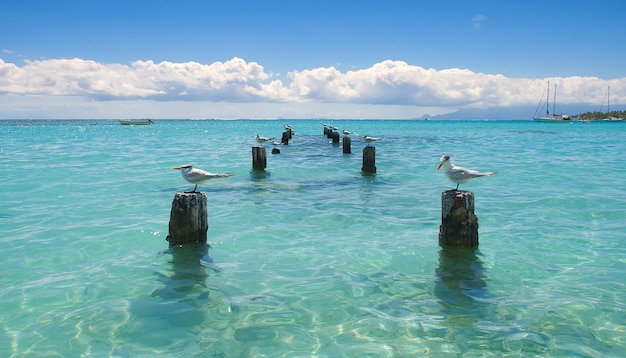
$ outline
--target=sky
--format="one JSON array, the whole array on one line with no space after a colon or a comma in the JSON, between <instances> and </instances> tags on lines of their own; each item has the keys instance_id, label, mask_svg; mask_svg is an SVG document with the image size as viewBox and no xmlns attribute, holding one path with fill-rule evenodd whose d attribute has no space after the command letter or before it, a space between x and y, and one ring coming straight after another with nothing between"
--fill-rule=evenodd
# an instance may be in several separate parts
<instances>
[{"instance_id":1,"label":"sky","mask_svg":"<svg viewBox=\"0 0 626 358\"><path fill-rule=\"evenodd\" d=\"M201 0L176 1L150 0L4 0L0 6L0 119L114 119L118 118L255 119L345 118L406 119L434 116L452 117L464 112L486 117L497 113L505 119L530 119L543 101L548 84L557 86L556 111L605 111L609 101L611 110L626 110L626 40L625 1L619 0L528 0L524 1L464 0L309 1L305 0L225 1Z\"/></svg>"}]
</instances>

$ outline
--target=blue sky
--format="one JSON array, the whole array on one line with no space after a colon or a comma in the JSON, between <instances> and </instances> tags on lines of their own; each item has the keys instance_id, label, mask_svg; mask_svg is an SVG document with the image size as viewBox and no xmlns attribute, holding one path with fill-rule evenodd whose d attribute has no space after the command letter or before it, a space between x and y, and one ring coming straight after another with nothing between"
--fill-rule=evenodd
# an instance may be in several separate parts
<instances>
[{"instance_id":1,"label":"blue sky","mask_svg":"<svg viewBox=\"0 0 626 358\"><path fill-rule=\"evenodd\" d=\"M21 1L3 1L0 13L0 118L107 118L130 117L175 118L407 118L449 113L464 109L527 108L531 117L548 79L559 86L559 105L599 110L607 87L611 85L611 104L626 104L626 22L622 21L626 3L619 0L579 1L295 1Z\"/></svg>"}]
</instances>

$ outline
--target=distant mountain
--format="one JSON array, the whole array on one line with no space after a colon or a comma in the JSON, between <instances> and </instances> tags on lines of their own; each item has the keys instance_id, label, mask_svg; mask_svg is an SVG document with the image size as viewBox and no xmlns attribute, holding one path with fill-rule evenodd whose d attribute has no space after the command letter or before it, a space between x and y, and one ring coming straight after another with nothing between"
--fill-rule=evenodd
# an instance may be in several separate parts
<instances>
[{"instance_id":1,"label":"distant mountain","mask_svg":"<svg viewBox=\"0 0 626 358\"><path fill-rule=\"evenodd\" d=\"M524 120L522 119L532 120L536 107L531 108L522 106L516 106L514 107L502 107L482 109L475 108L461 109L455 112L433 116L423 116L429 119L487 119L492 120L496 119L511 120ZM591 108L591 106L587 104L581 104L579 105L564 105L560 108L557 107L557 111L563 114L575 115L591 111L597 110L600 108ZM545 113L537 113L541 115Z\"/></svg>"}]
</instances>

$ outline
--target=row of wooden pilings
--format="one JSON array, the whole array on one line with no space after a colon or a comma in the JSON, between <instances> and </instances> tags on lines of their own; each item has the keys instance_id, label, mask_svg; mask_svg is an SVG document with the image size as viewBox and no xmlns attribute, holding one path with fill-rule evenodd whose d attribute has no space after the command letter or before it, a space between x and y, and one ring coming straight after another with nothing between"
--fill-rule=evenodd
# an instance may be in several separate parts
<instances>
[{"instance_id":1,"label":"row of wooden pilings","mask_svg":"<svg viewBox=\"0 0 626 358\"><path fill-rule=\"evenodd\" d=\"M478 247L478 219L474 213L474 196L472 192L455 190L442 190L441 199L441 223L438 236L440 247ZM208 218L207 211L207 198L205 192L192 192L190 193L176 193L172 205L167 239L170 248L190 244L207 245ZM267 164L266 151L264 146L257 145L252 147L252 166L254 171L265 171ZM367 145L363 149L363 162L362 173L367 174L376 173L375 158L375 147ZM351 138L346 135L343 139L343 154L351 154ZM335 143L339 143L339 133L325 127L325 134ZM283 133L281 144L287 145L293 134L290 128Z\"/></svg>"},{"instance_id":2,"label":"row of wooden pilings","mask_svg":"<svg viewBox=\"0 0 626 358\"><path fill-rule=\"evenodd\" d=\"M372 174L376 173L376 147L367 145L363 149L363 157L362 166L361 170L363 174ZM324 126L324 134L327 138L332 139L332 143L336 145L340 142L340 136L339 132L328 126ZM348 135L344 135L342 140L342 144L343 154L352 154L351 145L351 140L352 138Z\"/></svg>"}]
</instances>

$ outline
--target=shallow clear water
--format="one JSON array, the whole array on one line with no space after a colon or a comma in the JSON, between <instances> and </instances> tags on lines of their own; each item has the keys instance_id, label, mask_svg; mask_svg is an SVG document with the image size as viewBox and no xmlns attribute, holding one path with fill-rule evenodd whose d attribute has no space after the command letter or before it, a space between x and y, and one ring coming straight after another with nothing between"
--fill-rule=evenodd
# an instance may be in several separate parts
<instances>
[{"instance_id":1,"label":"shallow clear water","mask_svg":"<svg viewBox=\"0 0 626 358\"><path fill-rule=\"evenodd\" d=\"M361 175L363 141L353 138L351 155L345 155L323 135L322 120L302 121L159 121L153 126L122 126L112 121L0 121L0 326L0 356L333 356L542 356L617 357L626 355L626 123L548 124L525 121L331 121L335 126L382 138L376 145L376 176ZM197 253L186 249L167 251L169 213L174 193L192 189L171 166L190 164L213 172L236 171L236 175L199 186L208 195L210 251L202 259L213 263L202 267ZM450 154L455 164L499 174L460 186L474 192L480 239L479 250L442 250L438 245L442 190L455 187L436 168L442 154ZM266 176L251 175L251 153L255 134L280 137L284 124L293 124L297 133L278 155L269 154Z\"/></svg>"}]
</instances>

